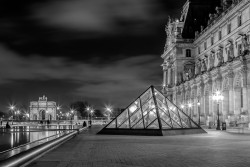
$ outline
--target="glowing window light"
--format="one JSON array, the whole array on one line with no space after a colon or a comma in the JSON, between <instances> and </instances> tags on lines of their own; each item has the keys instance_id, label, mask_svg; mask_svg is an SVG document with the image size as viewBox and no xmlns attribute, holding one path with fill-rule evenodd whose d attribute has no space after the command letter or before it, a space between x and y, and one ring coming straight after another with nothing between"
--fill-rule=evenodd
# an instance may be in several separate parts
<instances>
[{"instance_id":1,"label":"glowing window light","mask_svg":"<svg viewBox=\"0 0 250 167\"><path fill-rule=\"evenodd\" d=\"M137 106L135 105L132 106L128 109L133 113L135 110L136 112Z\"/></svg>"}]
</instances>

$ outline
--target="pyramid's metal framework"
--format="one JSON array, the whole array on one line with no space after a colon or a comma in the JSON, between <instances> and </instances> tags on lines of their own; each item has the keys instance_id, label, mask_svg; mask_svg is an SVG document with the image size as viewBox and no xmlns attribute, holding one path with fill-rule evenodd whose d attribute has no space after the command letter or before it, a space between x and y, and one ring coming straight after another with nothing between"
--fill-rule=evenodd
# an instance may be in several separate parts
<instances>
[{"instance_id":1,"label":"pyramid's metal framework","mask_svg":"<svg viewBox=\"0 0 250 167\"><path fill-rule=\"evenodd\" d=\"M102 129L98 134L109 134L134 135L156 135L160 136L165 135L188 134L199 133L207 133L185 113L175 105L168 99L159 91L152 86L150 86L147 90L132 103L119 115L115 118Z\"/></svg>"}]
</instances>

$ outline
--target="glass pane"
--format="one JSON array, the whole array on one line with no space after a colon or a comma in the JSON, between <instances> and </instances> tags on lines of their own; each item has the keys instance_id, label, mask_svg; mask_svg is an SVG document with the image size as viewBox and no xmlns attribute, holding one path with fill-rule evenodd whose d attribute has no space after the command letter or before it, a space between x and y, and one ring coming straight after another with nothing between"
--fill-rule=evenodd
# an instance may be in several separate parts
<instances>
[{"instance_id":1,"label":"glass pane","mask_svg":"<svg viewBox=\"0 0 250 167\"><path fill-rule=\"evenodd\" d=\"M173 120L172 119L172 124L174 129L177 128L183 128Z\"/></svg>"},{"instance_id":2,"label":"glass pane","mask_svg":"<svg viewBox=\"0 0 250 167\"><path fill-rule=\"evenodd\" d=\"M149 101L142 106L143 115L145 115L151 110L156 108L155 104L153 99L150 99Z\"/></svg>"},{"instance_id":3,"label":"glass pane","mask_svg":"<svg viewBox=\"0 0 250 167\"><path fill-rule=\"evenodd\" d=\"M174 111L175 110L169 110L170 116L172 120L172 124L174 122L178 123L178 124L181 128L181 123L179 117Z\"/></svg>"},{"instance_id":4,"label":"glass pane","mask_svg":"<svg viewBox=\"0 0 250 167\"><path fill-rule=\"evenodd\" d=\"M142 105L148 101L152 96L152 92L151 89L151 88L147 90L149 91L147 91L140 97Z\"/></svg>"},{"instance_id":5,"label":"glass pane","mask_svg":"<svg viewBox=\"0 0 250 167\"><path fill-rule=\"evenodd\" d=\"M146 127L150 124L157 118L156 109L153 109L149 111L147 115L144 116L144 120L145 126Z\"/></svg>"},{"instance_id":6,"label":"glass pane","mask_svg":"<svg viewBox=\"0 0 250 167\"><path fill-rule=\"evenodd\" d=\"M157 99L157 103L158 107L159 108L165 111L167 111L167 106L163 103Z\"/></svg>"},{"instance_id":7,"label":"glass pane","mask_svg":"<svg viewBox=\"0 0 250 167\"><path fill-rule=\"evenodd\" d=\"M179 114L182 122L182 126L188 128L190 127L190 122L188 116L185 115L185 113L184 115L182 111L179 111Z\"/></svg>"},{"instance_id":8,"label":"glass pane","mask_svg":"<svg viewBox=\"0 0 250 167\"><path fill-rule=\"evenodd\" d=\"M119 127L124 121L128 119L128 110L126 109L122 114L118 116L117 121L117 127Z\"/></svg>"},{"instance_id":9,"label":"glass pane","mask_svg":"<svg viewBox=\"0 0 250 167\"><path fill-rule=\"evenodd\" d=\"M162 129L171 129L171 126L161 119Z\"/></svg>"},{"instance_id":10,"label":"glass pane","mask_svg":"<svg viewBox=\"0 0 250 167\"><path fill-rule=\"evenodd\" d=\"M127 120L118 128L130 128L129 125L129 120Z\"/></svg>"},{"instance_id":11,"label":"glass pane","mask_svg":"<svg viewBox=\"0 0 250 167\"><path fill-rule=\"evenodd\" d=\"M129 112L130 116L134 114L133 113L137 111L140 107L140 101L138 98L135 102L128 107Z\"/></svg>"},{"instance_id":12,"label":"glass pane","mask_svg":"<svg viewBox=\"0 0 250 167\"><path fill-rule=\"evenodd\" d=\"M195 122L191 121L190 120L191 124L191 127L194 128L198 128L198 126L193 123Z\"/></svg>"},{"instance_id":13,"label":"glass pane","mask_svg":"<svg viewBox=\"0 0 250 167\"><path fill-rule=\"evenodd\" d=\"M116 119L112 121L106 128L116 128Z\"/></svg>"},{"instance_id":14,"label":"glass pane","mask_svg":"<svg viewBox=\"0 0 250 167\"><path fill-rule=\"evenodd\" d=\"M136 124L141 118L142 120L142 114L141 109L140 109L136 111L130 118L131 127L135 126L133 125Z\"/></svg>"},{"instance_id":15,"label":"glass pane","mask_svg":"<svg viewBox=\"0 0 250 167\"><path fill-rule=\"evenodd\" d=\"M132 127L134 129L144 129L143 122L142 118L141 120Z\"/></svg>"},{"instance_id":16,"label":"glass pane","mask_svg":"<svg viewBox=\"0 0 250 167\"><path fill-rule=\"evenodd\" d=\"M159 110L159 114L162 120L164 120L169 126L173 126L172 125L168 112L165 112L160 109Z\"/></svg>"},{"instance_id":17,"label":"glass pane","mask_svg":"<svg viewBox=\"0 0 250 167\"><path fill-rule=\"evenodd\" d=\"M159 125L158 120L157 118L153 123L148 126L147 129L159 129Z\"/></svg>"},{"instance_id":18,"label":"glass pane","mask_svg":"<svg viewBox=\"0 0 250 167\"><path fill-rule=\"evenodd\" d=\"M158 91L158 90L154 89L155 95L157 100L160 100L163 104L164 102L165 97Z\"/></svg>"}]
</instances>

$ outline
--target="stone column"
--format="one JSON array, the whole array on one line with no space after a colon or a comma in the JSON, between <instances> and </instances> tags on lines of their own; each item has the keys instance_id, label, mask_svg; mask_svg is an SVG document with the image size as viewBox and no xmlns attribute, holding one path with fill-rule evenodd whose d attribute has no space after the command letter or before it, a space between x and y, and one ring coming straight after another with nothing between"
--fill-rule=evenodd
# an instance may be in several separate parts
<instances>
[{"instance_id":1,"label":"stone column","mask_svg":"<svg viewBox=\"0 0 250 167\"><path fill-rule=\"evenodd\" d=\"M248 120L249 124L248 127L250 127L250 85L247 85L247 102L248 116Z\"/></svg>"},{"instance_id":2,"label":"stone column","mask_svg":"<svg viewBox=\"0 0 250 167\"><path fill-rule=\"evenodd\" d=\"M234 114L234 97L233 82L233 73L231 73L228 75L229 83L229 114L232 115Z\"/></svg>"},{"instance_id":3,"label":"stone column","mask_svg":"<svg viewBox=\"0 0 250 167\"><path fill-rule=\"evenodd\" d=\"M169 85L173 84L171 82L171 68L168 68L168 78L167 82L168 80L168 85Z\"/></svg>"},{"instance_id":4,"label":"stone column","mask_svg":"<svg viewBox=\"0 0 250 167\"><path fill-rule=\"evenodd\" d=\"M167 68L165 67L163 67L163 86L165 87L166 86L168 82L168 77L167 79L168 73Z\"/></svg>"},{"instance_id":5,"label":"stone column","mask_svg":"<svg viewBox=\"0 0 250 167\"><path fill-rule=\"evenodd\" d=\"M234 108L234 113L235 115L239 115L241 110L241 88L234 88L234 105L235 103Z\"/></svg>"},{"instance_id":6,"label":"stone column","mask_svg":"<svg viewBox=\"0 0 250 167\"><path fill-rule=\"evenodd\" d=\"M229 115L229 91L228 90L224 90L223 92L223 96L224 98L222 102L222 106L223 120L224 122L226 120L228 115Z\"/></svg>"},{"instance_id":7,"label":"stone column","mask_svg":"<svg viewBox=\"0 0 250 167\"><path fill-rule=\"evenodd\" d=\"M242 94L243 92L243 112L246 112L247 114L248 110L248 101L247 90L247 86L246 85L241 89L243 89Z\"/></svg>"},{"instance_id":8,"label":"stone column","mask_svg":"<svg viewBox=\"0 0 250 167\"><path fill-rule=\"evenodd\" d=\"M175 78L178 78L174 76L176 76L176 72L175 67L172 67L172 80L171 84L174 85L176 85L177 82Z\"/></svg>"}]
</instances>

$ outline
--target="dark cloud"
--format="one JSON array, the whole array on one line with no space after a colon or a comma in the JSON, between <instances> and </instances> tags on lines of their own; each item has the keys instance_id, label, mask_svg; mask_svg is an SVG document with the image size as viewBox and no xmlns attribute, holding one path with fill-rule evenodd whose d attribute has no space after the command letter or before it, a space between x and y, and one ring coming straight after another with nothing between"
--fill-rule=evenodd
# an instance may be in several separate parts
<instances>
[{"instance_id":1,"label":"dark cloud","mask_svg":"<svg viewBox=\"0 0 250 167\"><path fill-rule=\"evenodd\" d=\"M160 60L158 55L147 55L134 57L130 57L115 61L109 64L105 64L99 65L80 62L70 62L63 58L57 58L53 57L47 58L36 55L34 55L30 58L23 57L9 50L5 47L1 46L0 51L1 56L0 60L1 72L1 79L0 86L8 84L19 85L22 83L26 83L25 89L28 89L30 83L35 82L39 85L34 86L37 90L35 91L43 94L44 87L48 86L41 83L52 81L50 80L58 80L53 83L67 82L69 87L75 85L68 92L64 92L68 97L83 96L87 99L92 100L91 102L97 105L97 102L106 101L112 102L118 106L123 106L127 104L132 97L136 97L140 91L146 88L151 84L161 84L160 75L161 75ZM30 89L29 95L30 97L33 92ZM67 84L63 84L65 87Z\"/></svg>"},{"instance_id":2,"label":"dark cloud","mask_svg":"<svg viewBox=\"0 0 250 167\"><path fill-rule=\"evenodd\" d=\"M37 100L38 97L44 94L53 100L61 99L62 103L68 104L80 97L94 104L99 106L105 103L111 103L124 108L131 100L135 98L145 89L151 84L160 85L162 78L162 74L160 65L162 61L160 57L163 51L166 36L164 30L168 15L172 15L177 18L177 14L186 0L160 0L156 1L148 0L35 0L5 0L0 2L0 69L0 105L5 106L0 108L5 110L8 101L12 101L26 103L30 100Z\"/></svg>"},{"instance_id":3,"label":"dark cloud","mask_svg":"<svg viewBox=\"0 0 250 167\"><path fill-rule=\"evenodd\" d=\"M93 0L90 1L86 0L73 0L69 1L65 0L57 0L50 3L39 4L32 6L33 11L35 19L40 19L44 24L52 26L57 26L74 30L86 32L115 34L120 33L130 34L132 33L138 35L146 33L154 33L149 29L152 29L154 24L159 22L165 15L164 11L158 3L150 0Z\"/></svg>"}]
</instances>

